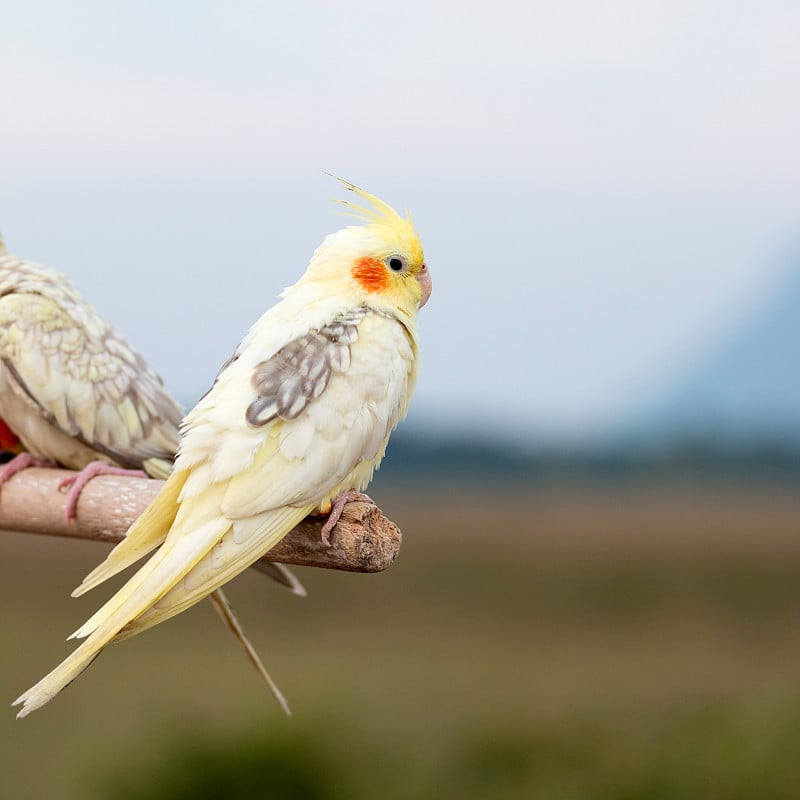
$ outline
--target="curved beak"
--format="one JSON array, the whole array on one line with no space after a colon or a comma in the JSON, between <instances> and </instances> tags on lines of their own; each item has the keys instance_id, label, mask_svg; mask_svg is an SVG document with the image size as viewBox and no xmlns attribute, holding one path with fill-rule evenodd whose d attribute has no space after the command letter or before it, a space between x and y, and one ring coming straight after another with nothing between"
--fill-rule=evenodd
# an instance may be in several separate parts
<instances>
[{"instance_id":1,"label":"curved beak","mask_svg":"<svg viewBox=\"0 0 800 800\"><path fill-rule=\"evenodd\" d=\"M423 263L416 277L420 285L422 291L422 295L418 307L421 308L428 300L432 291L432 282L430 274L426 264Z\"/></svg>"}]
</instances>

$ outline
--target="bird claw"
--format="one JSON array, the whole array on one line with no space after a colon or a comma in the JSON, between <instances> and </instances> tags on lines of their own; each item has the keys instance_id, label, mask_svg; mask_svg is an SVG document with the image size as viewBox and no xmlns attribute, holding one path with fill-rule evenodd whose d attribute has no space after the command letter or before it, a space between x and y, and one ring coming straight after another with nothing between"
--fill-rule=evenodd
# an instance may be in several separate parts
<instances>
[{"instance_id":1,"label":"bird claw","mask_svg":"<svg viewBox=\"0 0 800 800\"><path fill-rule=\"evenodd\" d=\"M53 468L57 465L47 460L34 456L26 451L17 455L0 468L0 488L16 474L30 467L38 467Z\"/></svg>"},{"instance_id":2,"label":"bird claw","mask_svg":"<svg viewBox=\"0 0 800 800\"><path fill-rule=\"evenodd\" d=\"M321 530L321 539L326 546L330 546L330 534L335 526L338 522L347 503L357 501L365 502L374 505L374 501L367 495L361 492L354 490L350 490L338 495L330 506L330 510L328 517Z\"/></svg>"},{"instance_id":3,"label":"bird claw","mask_svg":"<svg viewBox=\"0 0 800 800\"><path fill-rule=\"evenodd\" d=\"M115 466L103 461L93 461L78 472L63 479L58 486L59 492L71 486L67 499L66 512L67 521L71 522L76 519L78 500L87 483L95 477L102 475L111 475L143 478L148 476L144 471L127 469Z\"/></svg>"}]
</instances>

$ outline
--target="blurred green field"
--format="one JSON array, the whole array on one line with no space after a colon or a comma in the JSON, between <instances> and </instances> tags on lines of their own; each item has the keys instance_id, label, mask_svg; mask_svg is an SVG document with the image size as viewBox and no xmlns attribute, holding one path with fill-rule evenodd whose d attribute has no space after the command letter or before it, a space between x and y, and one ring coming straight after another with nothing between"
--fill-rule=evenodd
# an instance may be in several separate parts
<instances>
[{"instance_id":1,"label":"blurred green field","mask_svg":"<svg viewBox=\"0 0 800 800\"><path fill-rule=\"evenodd\" d=\"M654 800L695 797L736 800L797 797L800 780L800 494L797 486L650 483L637 485L560 485L490 489L455 485L391 491L379 483L372 495L405 532L399 561L385 574L366 576L300 570L311 595L303 600L286 595L257 574L241 576L228 588L242 622L292 705L294 717L285 720L207 603L143 635L111 648L51 705L18 723L10 707L0 717L0 797L5 798L471 798L545 798L557 800ZM64 639L108 593L71 600L68 592L106 551L101 545L0 532L1 643L0 688L8 703L70 651Z\"/></svg>"}]
</instances>

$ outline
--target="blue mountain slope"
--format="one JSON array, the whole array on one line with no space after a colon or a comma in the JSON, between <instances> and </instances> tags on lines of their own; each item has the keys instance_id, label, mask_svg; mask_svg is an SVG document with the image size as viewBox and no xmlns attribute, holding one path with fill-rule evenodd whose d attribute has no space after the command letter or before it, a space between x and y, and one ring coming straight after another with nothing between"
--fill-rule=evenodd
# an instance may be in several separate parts
<instances>
[{"instance_id":1,"label":"blue mountain slope","mask_svg":"<svg viewBox=\"0 0 800 800\"><path fill-rule=\"evenodd\" d=\"M800 265L788 273L780 288L761 310L718 350L702 361L692 374L659 407L642 416L629 432L636 441L658 442L697 439L737 446L763 442L793 446L800 445Z\"/></svg>"}]
</instances>

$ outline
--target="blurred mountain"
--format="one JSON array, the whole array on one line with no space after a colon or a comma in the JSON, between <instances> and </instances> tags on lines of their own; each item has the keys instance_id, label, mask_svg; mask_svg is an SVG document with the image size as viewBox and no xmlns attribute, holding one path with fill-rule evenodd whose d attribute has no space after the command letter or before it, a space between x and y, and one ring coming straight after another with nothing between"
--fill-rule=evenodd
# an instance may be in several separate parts
<instances>
[{"instance_id":1,"label":"blurred mountain","mask_svg":"<svg viewBox=\"0 0 800 800\"><path fill-rule=\"evenodd\" d=\"M633 479L670 476L686 478L725 476L749 480L782 478L800 479L800 256L773 292L767 295L752 314L717 347L698 359L695 368L660 402L653 404L621 429L580 446L502 439L477 440L473 431L439 430L436 434L406 426L395 433L378 479L393 484L432 478L441 481L460 481L475 477L506 482L513 478L525 481L588 479Z\"/></svg>"},{"instance_id":2,"label":"blurred mountain","mask_svg":"<svg viewBox=\"0 0 800 800\"><path fill-rule=\"evenodd\" d=\"M468 435L459 436L455 432L433 436L419 430L405 428L397 431L390 442L386 458L374 480L376 491L420 484L441 486L500 485L584 482L632 482L671 479L686 480L723 479L744 480L750 485L765 481L800 481L800 447L753 440L735 447L723 442L697 438L662 442L661 446L631 441L589 445L576 448L541 447L531 446L527 450L507 441L480 441Z\"/></svg>"},{"instance_id":3,"label":"blurred mountain","mask_svg":"<svg viewBox=\"0 0 800 800\"><path fill-rule=\"evenodd\" d=\"M634 445L673 445L692 442L733 449L766 446L791 449L800 449L800 257L775 291L768 296L756 313L714 351L710 352L665 400L639 417L623 434L622 439Z\"/></svg>"}]
</instances>

